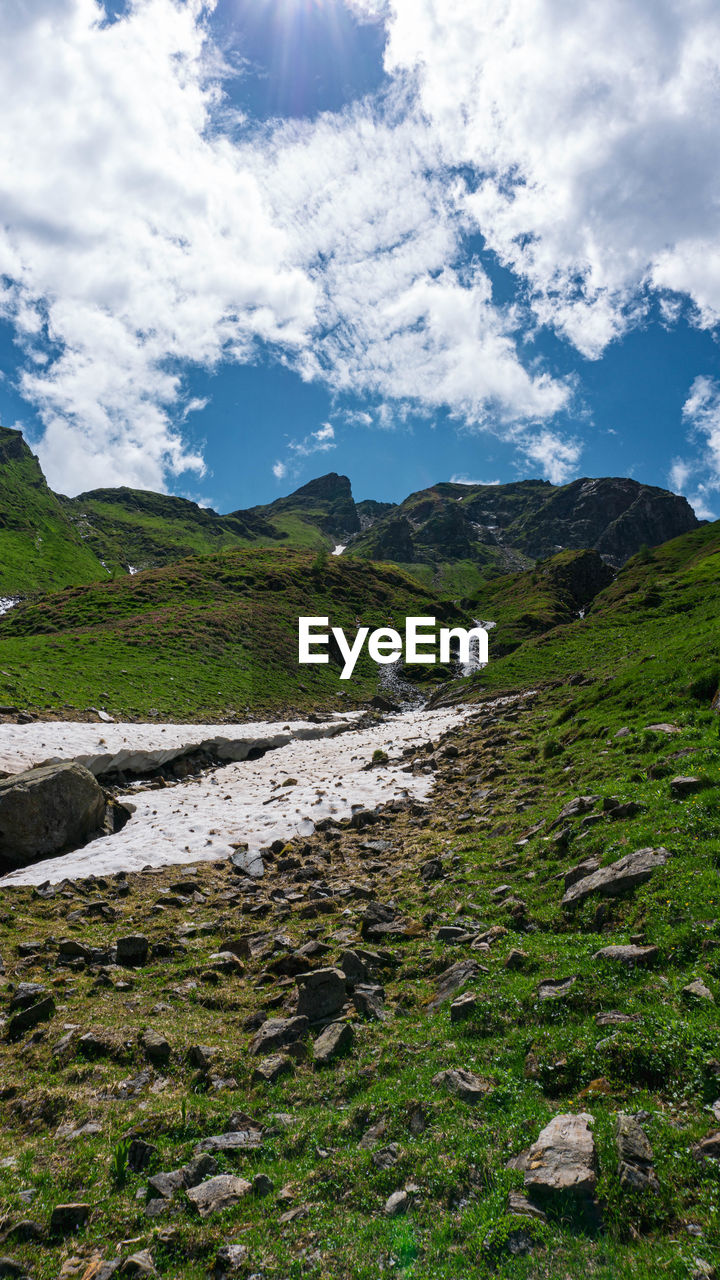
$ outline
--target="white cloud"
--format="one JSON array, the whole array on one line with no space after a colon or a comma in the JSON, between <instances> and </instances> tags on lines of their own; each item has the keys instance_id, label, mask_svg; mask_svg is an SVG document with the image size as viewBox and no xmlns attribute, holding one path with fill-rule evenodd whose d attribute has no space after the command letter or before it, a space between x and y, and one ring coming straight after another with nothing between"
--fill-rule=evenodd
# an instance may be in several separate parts
<instances>
[{"instance_id":1,"label":"white cloud","mask_svg":"<svg viewBox=\"0 0 720 1280\"><path fill-rule=\"evenodd\" d=\"M277 480L282 480L287 475L287 466L282 460L277 460L272 467L272 473Z\"/></svg>"},{"instance_id":2,"label":"white cloud","mask_svg":"<svg viewBox=\"0 0 720 1280\"><path fill-rule=\"evenodd\" d=\"M578 0L572 4L548 0L453 0L392 0L384 66L393 75L409 74L418 85L420 105L446 162L470 167L476 175L464 202L466 211L503 262L527 282L539 320L556 325L586 356L597 357L608 343L642 315L644 286L686 294L696 304L698 323L714 324L720 315L720 135L716 126L720 95L720 10L714 0Z\"/></svg>"},{"instance_id":3,"label":"white cloud","mask_svg":"<svg viewBox=\"0 0 720 1280\"><path fill-rule=\"evenodd\" d=\"M697 516L702 519L715 519L712 495L720 492L720 381L706 375L700 375L694 379L682 409L683 420L688 429L688 441L697 447L693 458L674 458L669 472L668 481L671 488L687 497Z\"/></svg>"},{"instance_id":4,"label":"white cloud","mask_svg":"<svg viewBox=\"0 0 720 1280\"><path fill-rule=\"evenodd\" d=\"M255 177L243 166L228 139L210 128L219 92L207 73L218 61L205 42L205 17L213 5L202 0L138 0L121 21L102 26L103 10L94 0L6 0L0 9L0 77L3 123L0 139L0 273L12 282L0 304L16 326L29 355L44 334L52 344L52 360L41 365L28 358L20 389L39 409L47 429L38 451L54 486L70 491L114 482L161 488L166 475L204 468L201 459L184 445L177 427L184 410L181 368L247 358L258 339L292 351L303 345L314 318L314 285L291 261L287 237L272 221Z\"/></svg>"},{"instance_id":5,"label":"white cloud","mask_svg":"<svg viewBox=\"0 0 720 1280\"><path fill-rule=\"evenodd\" d=\"M517 444L527 461L541 469L543 476L555 484L564 484L573 476L582 452L582 444L576 440L567 440L548 430L544 430L533 436L518 437Z\"/></svg>"},{"instance_id":6,"label":"white cloud","mask_svg":"<svg viewBox=\"0 0 720 1280\"><path fill-rule=\"evenodd\" d=\"M385 65L394 85L385 97L309 120L277 121L255 129L222 99L225 65L210 37L215 0L135 0L121 20L106 25L98 0L5 0L0 10L0 207L0 314L12 319L26 358L20 390L40 411L47 432L38 449L52 484L67 491L115 482L157 488L189 468L202 475L203 457L182 438L187 414L201 410L185 387L188 369L263 358L280 359L306 379L322 379L336 394L366 395L373 412L356 425L392 426L443 410L469 428L495 431L551 478L571 475L580 457L579 447L546 425L570 406L573 386L526 359L523 331L551 324L590 359L643 317L654 289L667 325L689 310L699 325L720 318L720 131L720 13L714 0L579 0L574 4L542 0L345 0L357 16L386 23ZM528 304L498 305L484 267L466 259L466 236L477 231L520 282ZM311 435L288 446L288 462L333 443Z\"/></svg>"},{"instance_id":7,"label":"white cloud","mask_svg":"<svg viewBox=\"0 0 720 1280\"><path fill-rule=\"evenodd\" d=\"M495 480L489 481L471 478L464 474L453 474L450 479L450 483L471 486L479 485L488 486L496 486L500 484L500 480Z\"/></svg>"}]
</instances>

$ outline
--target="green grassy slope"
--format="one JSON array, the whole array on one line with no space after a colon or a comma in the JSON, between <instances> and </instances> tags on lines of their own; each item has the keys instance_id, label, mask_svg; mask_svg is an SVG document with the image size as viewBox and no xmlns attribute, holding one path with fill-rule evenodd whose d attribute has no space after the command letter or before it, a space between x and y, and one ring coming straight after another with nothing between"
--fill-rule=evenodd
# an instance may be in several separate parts
<instances>
[{"instance_id":1,"label":"green grassy slope","mask_svg":"<svg viewBox=\"0 0 720 1280\"><path fill-rule=\"evenodd\" d=\"M326 616L354 636L357 618L370 625L404 624L406 615L443 614L448 608L422 586L390 566L353 562L293 550L259 549L192 558L165 567L91 587L71 589L16 608L0 621L0 701L35 708L104 706L114 714L142 716L153 710L170 719L219 719L250 711L333 702L341 689L353 697L369 696L376 690L378 669L365 655L356 668L352 682L339 681L340 664L297 666L297 620L299 615Z\"/></svg>"},{"instance_id":2,"label":"green grassy slope","mask_svg":"<svg viewBox=\"0 0 720 1280\"><path fill-rule=\"evenodd\" d=\"M661 686L666 707L686 706L689 691L695 689L700 700L709 698L720 683L720 634L717 627L720 608L720 522L712 523L633 558L617 575L613 583L597 595L584 618L549 630L543 635L526 641L503 657L503 627L491 634L489 666L478 680L486 690L587 678L591 686L576 696L575 709L602 701L631 710L651 707ZM493 661L494 645L501 656ZM508 639L513 639L511 622Z\"/></svg>"},{"instance_id":3,"label":"green grassy slope","mask_svg":"<svg viewBox=\"0 0 720 1280\"><path fill-rule=\"evenodd\" d=\"M106 571L70 519L62 501L48 488L37 460L25 443L20 432L0 427L0 597L12 597L46 589L48 582L58 588L73 583L87 583L107 576Z\"/></svg>"}]
</instances>

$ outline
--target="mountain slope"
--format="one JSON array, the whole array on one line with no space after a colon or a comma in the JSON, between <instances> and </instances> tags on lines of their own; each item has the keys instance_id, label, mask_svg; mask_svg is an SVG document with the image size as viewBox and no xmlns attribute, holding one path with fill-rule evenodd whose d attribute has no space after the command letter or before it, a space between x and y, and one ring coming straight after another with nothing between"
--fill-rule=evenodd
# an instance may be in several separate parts
<instances>
[{"instance_id":1,"label":"mountain slope","mask_svg":"<svg viewBox=\"0 0 720 1280\"><path fill-rule=\"evenodd\" d=\"M354 540L348 551L349 555L391 560L439 588L466 593L493 572L506 572L527 567L535 561L566 549L595 549L608 564L619 567L644 544L654 545L698 527L699 523L686 500L664 490L622 478L583 479L559 488L541 480L494 486L442 483L412 495Z\"/></svg>"},{"instance_id":2,"label":"mountain slope","mask_svg":"<svg viewBox=\"0 0 720 1280\"><path fill-rule=\"evenodd\" d=\"M48 583L60 587L74 583L86 583L107 576L102 564L74 526L61 500L48 487L37 459L26 444L20 432L0 427L0 597L9 597L45 589Z\"/></svg>"},{"instance_id":3,"label":"mountain slope","mask_svg":"<svg viewBox=\"0 0 720 1280\"><path fill-rule=\"evenodd\" d=\"M350 682L340 681L341 657L331 648L329 665L298 665L298 616L326 616L353 637L359 617L370 626L398 625L402 630L406 615L454 617L440 599L393 567L319 557L297 550L232 550L214 556L194 557L165 567L87 587L76 587L15 608L0 620L0 703L39 709L82 709L100 705L118 717L146 716L153 712L175 720L224 719L261 710L334 704L340 692L354 700L372 696L378 687L379 669L363 652Z\"/></svg>"}]
</instances>

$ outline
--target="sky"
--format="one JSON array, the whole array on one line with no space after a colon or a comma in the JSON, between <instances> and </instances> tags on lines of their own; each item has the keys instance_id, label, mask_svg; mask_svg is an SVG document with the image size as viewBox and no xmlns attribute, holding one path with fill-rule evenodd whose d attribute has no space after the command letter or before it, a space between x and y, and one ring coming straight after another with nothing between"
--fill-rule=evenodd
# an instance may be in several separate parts
<instances>
[{"instance_id":1,"label":"sky","mask_svg":"<svg viewBox=\"0 0 720 1280\"><path fill-rule=\"evenodd\" d=\"M395 501L438 480L495 483L540 476L559 485L579 476L626 475L685 494L701 518L720 517L720 9L714 0L348 0L2 0L0 18L0 424L22 430L56 491L70 494L122 484L180 494L224 512L267 502L330 470L350 475L356 497Z\"/></svg>"}]
</instances>

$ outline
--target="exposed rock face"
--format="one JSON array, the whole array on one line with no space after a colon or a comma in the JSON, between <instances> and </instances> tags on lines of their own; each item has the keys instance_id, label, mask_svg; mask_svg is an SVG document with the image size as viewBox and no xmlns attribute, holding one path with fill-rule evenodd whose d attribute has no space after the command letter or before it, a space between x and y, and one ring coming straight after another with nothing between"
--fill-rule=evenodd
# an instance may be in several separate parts
<instances>
[{"instance_id":1,"label":"exposed rock face","mask_svg":"<svg viewBox=\"0 0 720 1280\"><path fill-rule=\"evenodd\" d=\"M345 975L341 970L334 968L328 968L311 971L297 977L298 989L297 1016L307 1018L312 1022L333 1017L342 1009L346 998Z\"/></svg>"},{"instance_id":2,"label":"exposed rock face","mask_svg":"<svg viewBox=\"0 0 720 1280\"><path fill-rule=\"evenodd\" d=\"M562 1114L555 1116L543 1130L525 1157L525 1188L534 1199L560 1202L569 1199L576 1202L591 1202L594 1198L597 1180L595 1144L591 1130L592 1118L588 1113Z\"/></svg>"},{"instance_id":3,"label":"exposed rock face","mask_svg":"<svg viewBox=\"0 0 720 1280\"><path fill-rule=\"evenodd\" d=\"M0 781L0 871L5 872L82 845L100 831L105 813L105 800L102 790L93 775L81 765L71 762L42 766Z\"/></svg>"},{"instance_id":4,"label":"exposed rock face","mask_svg":"<svg viewBox=\"0 0 720 1280\"><path fill-rule=\"evenodd\" d=\"M579 879L570 885L563 898L562 904L565 909L573 909L594 893L606 896L617 896L649 880L653 874L665 864L669 855L663 847L657 849L643 848L626 855L614 863Z\"/></svg>"},{"instance_id":5,"label":"exposed rock face","mask_svg":"<svg viewBox=\"0 0 720 1280\"><path fill-rule=\"evenodd\" d=\"M211 1214L233 1206L251 1191L251 1184L242 1178L228 1174L221 1174L208 1180L193 1188L188 1189L187 1195L202 1217L207 1217Z\"/></svg>"}]
</instances>

